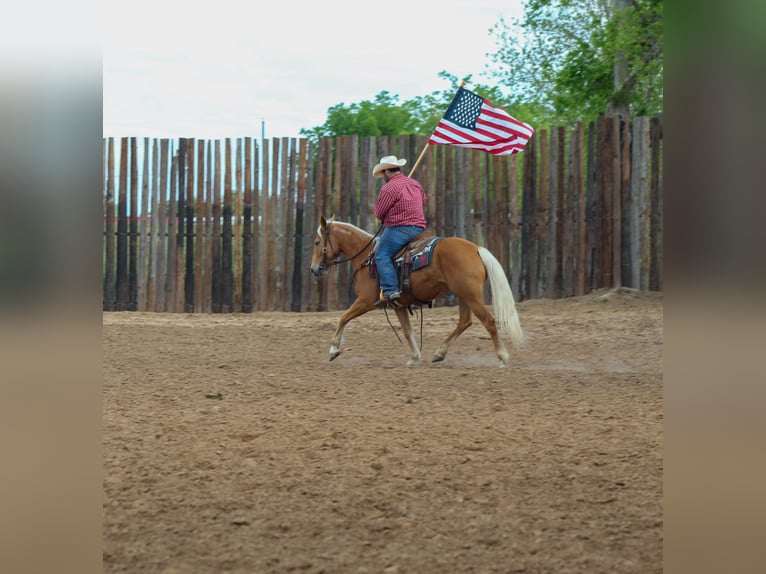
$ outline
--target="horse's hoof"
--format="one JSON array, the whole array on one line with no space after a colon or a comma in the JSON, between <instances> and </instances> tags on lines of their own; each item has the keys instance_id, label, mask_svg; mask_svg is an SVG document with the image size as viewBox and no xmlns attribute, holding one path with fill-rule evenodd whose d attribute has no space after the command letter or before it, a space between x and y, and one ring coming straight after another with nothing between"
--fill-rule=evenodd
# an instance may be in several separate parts
<instances>
[{"instance_id":1,"label":"horse's hoof","mask_svg":"<svg viewBox=\"0 0 766 574\"><path fill-rule=\"evenodd\" d=\"M332 361L336 358L342 353L339 352L335 352L337 353L330 353L329 360L330 361Z\"/></svg>"},{"instance_id":2,"label":"horse's hoof","mask_svg":"<svg viewBox=\"0 0 766 574\"><path fill-rule=\"evenodd\" d=\"M444 360L445 356L441 355L434 355L431 362L433 363L440 362Z\"/></svg>"},{"instance_id":3,"label":"horse's hoof","mask_svg":"<svg viewBox=\"0 0 766 574\"><path fill-rule=\"evenodd\" d=\"M418 359L411 359L405 364L408 366L415 366L420 364L420 360Z\"/></svg>"}]
</instances>

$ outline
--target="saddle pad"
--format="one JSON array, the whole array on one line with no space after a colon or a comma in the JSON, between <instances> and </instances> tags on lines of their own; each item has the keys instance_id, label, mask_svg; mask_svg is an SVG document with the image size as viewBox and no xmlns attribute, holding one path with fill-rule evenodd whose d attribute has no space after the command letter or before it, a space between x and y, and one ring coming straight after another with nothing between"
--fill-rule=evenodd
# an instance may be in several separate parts
<instances>
[{"instance_id":1,"label":"saddle pad","mask_svg":"<svg viewBox=\"0 0 766 574\"><path fill-rule=\"evenodd\" d=\"M402 256L395 258L396 269L400 269L406 256L410 259L410 271L414 271L423 267L427 266L431 263L433 250L435 244L443 238L440 237L432 237L427 239L425 243L418 245L414 245L414 249L408 250Z\"/></svg>"}]
</instances>

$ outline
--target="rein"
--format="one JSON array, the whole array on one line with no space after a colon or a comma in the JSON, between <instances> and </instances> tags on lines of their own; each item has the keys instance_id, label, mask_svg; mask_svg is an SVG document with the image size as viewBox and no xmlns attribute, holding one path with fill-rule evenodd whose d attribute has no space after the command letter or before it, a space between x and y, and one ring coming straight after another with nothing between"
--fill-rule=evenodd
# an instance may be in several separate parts
<instances>
[{"instance_id":1,"label":"rein","mask_svg":"<svg viewBox=\"0 0 766 574\"><path fill-rule=\"evenodd\" d=\"M386 316L387 321L392 330L396 336L400 344L403 344L403 342L399 335L388 314L386 306L384 308L384 312ZM419 314L420 318L420 343L419 350L422 351L423 345L423 317L422 306L419 306L420 312ZM414 312L412 310L412 305L408 309L410 314L414 315Z\"/></svg>"},{"instance_id":2,"label":"rein","mask_svg":"<svg viewBox=\"0 0 766 574\"><path fill-rule=\"evenodd\" d=\"M328 244L334 250L335 250L330 239L330 230L331 224L327 223L323 237L324 240L322 254L323 252L322 265L329 269L332 266L351 261L365 251L372 243L377 236L381 233L384 228L382 225L364 246L353 255L342 259L337 258L330 262L327 261ZM387 320L401 345L403 342L391 321L386 308L384 306L384 311ZM423 326L423 315L421 306L420 315L420 349L422 352ZM365 266L364 262L360 268L354 270L354 275ZM414 314L410 306L409 313Z\"/></svg>"},{"instance_id":3,"label":"rein","mask_svg":"<svg viewBox=\"0 0 766 574\"><path fill-rule=\"evenodd\" d=\"M351 261L366 250L372 243L377 236L381 233L383 226L380 226L376 232L364 246L352 256L341 259L336 259L330 262L327 261L327 247L328 243L334 251L334 247L330 239L330 222L326 226L323 236L324 241L323 250L323 255L322 264L328 268L343 263Z\"/></svg>"}]
</instances>

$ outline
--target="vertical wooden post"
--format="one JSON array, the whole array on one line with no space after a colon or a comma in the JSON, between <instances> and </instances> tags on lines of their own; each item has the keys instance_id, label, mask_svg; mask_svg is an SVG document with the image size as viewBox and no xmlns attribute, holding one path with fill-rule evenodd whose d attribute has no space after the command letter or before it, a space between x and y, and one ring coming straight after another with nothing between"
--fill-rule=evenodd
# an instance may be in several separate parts
<instances>
[{"instance_id":1,"label":"vertical wooden post","mask_svg":"<svg viewBox=\"0 0 766 574\"><path fill-rule=\"evenodd\" d=\"M213 190L217 171L213 155L213 141L207 141L205 145L206 179L205 184L205 205L204 209L205 217L205 242L204 269L205 283L203 297L203 308L205 313L213 313L213 284L217 279L217 271L214 265L216 261L214 251L217 246L214 237L214 220L213 213L214 197Z\"/></svg>"},{"instance_id":2,"label":"vertical wooden post","mask_svg":"<svg viewBox=\"0 0 766 574\"><path fill-rule=\"evenodd\" d=\"M271 159L269 167L271 174L271 185L268 216L271 221L270 227L271 233L266 238L268 242L268 262L269 276L268 299L268 310L277 310L277 306L281 292L279 282L279 277L281 269L279 254L282 243L282 239L279 212L279 142L279 138L271 138Z\"/></svg>"},{"instance_id":3,"label":"vertical wooden post","mask_svg":"<svg viewBox=\"0 0 766 574\"><path fill-rule=\"evenodd\" d=\"M168 239L167 243L166 298L166 311L173 312L177 312L176 301L176 283L177 279L176 268L176 263L178 248L176 239L178 226L177 213L177 181L178 159L174 151L171 140L169 152L170 176L169 183L167 209L167 231Z\"/></svg>"},{"instance_id":4,"label":"vertical wooden post","mask_svg":"<svg viewBox=\"0 0 766 574\"><path fill-rule=\"evenodd\" d=\"M115 309L121 312L128 309L129 290L128 279L128 219L127 212L128 164L128 138L121 138L120 149L120 160L117 215L117 262L116 271L117 283L116 288L117 294Z\"/></svg>"},{"instance_id":5,"label":"vertical wooden post","mask_svg":"<svg viewBox=\"0 0 766 574\"><path fill-rule=\"evenodd\" d=\"M446 217L446 204L447 178L446 159L449 151L447 146L434 146L433 150L436 161L436 183L434 196L433 200L435 205L435 219L434 228L436 234L442 236L447 234L445 221Z\"/></svg>"},{"instance_id":6,"label":"vertical wooden post","mask_svg":"<svg viewBox=\"0 0 766 574\"><path fill-rule=\"evenodd\" d=\"M222 289L221 312L230 313L233 309L233 261L232 242L233 238L232 227L232 171L231 138L225 138L225 147L224 186L224 194L222 214L223 218L222 225Z\"/></svg>"},{"instance_id":7,"label":"vertical wooden post","mask_svg":"<svg viewBox=\"0 0 766 574\"><path fill-rule=\"evenodd\" d=\"M303 310L303 297L304 291L303 286L304 276L308 274L304 272L308 265L304 265L305 227L304 215L305 209L307 158L307 139L300 139L298 143L297 172L294 178L297 184L297 194L295 208L295 233L293 263L293 275L292 279L293 295L290 310L296 312Z\"/></svg>"},{"instance_id":8,"label":"vertical wooden post","mask_svg":"<svg viewBox=\"0 0 766 574\"><path fill-rule=\"evenodd\" d=\"M328 138L324 138L319 141L319 145L317 165L315 200L315 206L313 222L315 228L318 227L321 216L330 217L328 210L327 198L329 186L329 163L331 155L330 148L330 142ZM327 310L327 288L328 278L316 282L317 292L315 306L312 306L312 310L323 311Z\"/></svg>"},{"instance_id":9,"label":"vertical wooden post","mask_svg":"<svg viewBox=\"0 0 766 574\"><path fill-rule=\"evenodd\" d=\"M620 140L621 144L620 159L620 201L621 205L620 216L620 271L621 285L631 287L635 285L632 273L631 250L631 218L632 200L630 190L630 184L632 173L631 147L632 143L631 132L631 123L627 118L620 122Z\"/></svg>"},{"instance_id":10,"label":"vertical wooden post","mask_svg":"<svg viewBox=\"0 0 766 574\"><path fill-rule=\"evenodd\" d=\"M242 312L243 282L242 238L243 236L243 204L244 200L243 187L243 143L241 137L235 140L236 144L235 175L235 188L233 191L233 204L234 226L232 248L234 256L233 267L233 312Z\"/></svg>"},{"instance_id":11,"label":"vertical wooden post","mask_svg":"<svg viewBox=\"0 0 766 574\"><path fill-rule=\"evenodd\" d=\"M147 311L147 286L149 266L150 265L149 256L150 254L149 245L151 238L149 234L150 216L150 188L149 181L150 177L149 156L149 142L148 138L143 138L143 156L141 196L141 206L139 218L139 227L138 232L139 244L137 278L137 310L143 311Z\"/></svg>"},{"instance_id":12,"label":"vertical wooden post","mask_svg":"<svg viewBox=\"0 0 766 574\"><path fill-rule=\"evenodd\" d=\"M650 230L650 263L648 285L648 289L655 291L663 290L662 276L661 272L662 266L662 178L660 177L661 169L663 127L661 115L651 118L650 125L650 152L651 156L650 197L650 211L651 215Z\"/></svg>"},{"instance_id":13,"label":"vertical wooden post","mask_svg":"<svg viewBox=\"0 0 766 574\"><path fill-rule=\"evenodd\" d=\"M537 265L534 227L536 223L534 219L536 212L536 173L537 139L534 134L527 144L524 152L524 164L522 198L522 230L521 245L522 271L522 286L520 300L535 298L537 294L537 286L536 282L537 272Z\"/></svg>"},{"instance_id":14,"label":"vertical wooden post","mask_svg":"<svg viewBox=\"0 0 766 574\"><path fill-rule=\"evenodd\" d=\"M252 158L252 138L244 138L244 182L242 252L242 312L247 313L252 312L253 291L252 287L253 283L252 279L253 269L252 263L253 251L252 241L253 237L252 227L253 205Z\"/></svg>"},{"instance_id":15,"label":"vertical wooden post","mask_svg":"<svg viewBox=\"0 0 766 574\"><path fill-rule=\"evenodd\" d=\"M256 144L253 156L253 262L252 266L253 280L253 310L260 309L260 303L263 298L262 281L264 269L263 266L263 247L261 243L262 235L261 215L263 211L261 203L261 197L262 193L261 184L261 164L262 142L261 145Z\"/></svg>"},{"instance_id":16,"label":"vertical wooden post","mask_svg":"<svg viewBox=\"0 0 766 574\"><path fill-rule=\"evenodd\" d=\"M169 277L168 259L169 249L168 214L168 189L169 143L168 139L161 139L159 145L160 160L159 183L159 199L158 208L159 226L158 230L159 246L157 257L158 264L157 281L157 297L156 310L163 312L168 311L168 297L167 293Z\"/></svg>"},{"instance_id":17,"label":"vertical wooden post","mask_svg":"<svg viewBox=\"0 0 766 574\"><path fill-rule=\"evenodd\" d=\"M115 243L114 230L115 217L114 208L114 138L109 138L103 143L106 147L106 194L104 198L104 296L103 307L104 311L114 311L115 305L114 260L114 247Z\"/></svg>"},{"instance_id":18,"label":"vertical wooden post","mask_svg":"<svg viewBox=\"0 0 766 574\"><path fill-rule=\"evenodd\" d=\"M622 178L621 169L622 165L621 156L620 125L622 120L618 115L611 119L612 162L612 192L611 205L612 247L612 260L611 264L612 270L612 279L610 287L618 287L622 286L621 269L621 223L622 219L621 202Z\"/></svg>"},{"instance_id":19,"label":"vertical wooden post","mask_svg":"<svg viewBox=\"0 0 766 574\"><path fill-rule=\"evenodd\" d=\"M519 200L521 196L518 184L518 155L513 155L508 161L508 165L507 180L509 188L509 210L510 218L509 223L511 271L511 287L518 300L521 300L522 282L521 229L521 220Z\"/></svg>"},{"instance_id":20,"label":"vertical wooden post","mask_svg":"<svg viewBox=\"0 0 766 574\"><path fill-rule=\"evenodd\" d=\"M444 220L445 234L449 236L456 236L457 232L455 219L456 207L455 205L456 201L455 165L459 159L459 155L460 149L454 149L446 147L444 151L445 152L444 159L445 182L444 191Z\"/></svg>"},{"instance_id":21,"label":"vertical wooden post","mask_svg":"<svg viewBox=\"0 0 766 574\"><path fill-rule=\"evenodd\" d=\"M490 230L488 243L503 267L507 275L509 272L507 255L507 246L503 241L503 230L507 215L507 188L503 180L502 173L506 158L502 156L488 156L485 160L487 177L491 178L485 185L482 209L489 212L487 220Z\"/></svg>"},{"instance_id":22,"label":"vertical wooden post","mask_svg":"<svg viewBox=\"0 0 766 574\"><path fill-rule=\"evenodd\" d=\"M332 191L332 207L331 211L333 216L340 217L340 191L341 183L340 179L341 169L341 161L340 142L341 138L335 138L333 142L335 147L334 162L329 158L332 158L332 151L328 157L328 165L330 178L329 182L331 186L327 189ZM327 291L327 308L331 310L335 310L339 308L338 297L339 270L336 266L328 275L326 279Z\"/></svg>"},{"instance_id":23,"label":"vertical wooden post","mask_svg":"<svg viewBox=\"0 0 766 574\"><path fill-rule=\"evenodd\" d=\"M177 159L177 213L173 215L177 218L176 241L177 246L176 257L176 289L175 312L185 312L188 277L186 271L185 246L186 202L187 162L187 141L181 137Z\"/></svg>"},{"instance_id":24,"label":"vertical wooden post","mask_svg":"<svg viewBox=\"0 0 766 574\"><path fill-rule=\"evenodd\" d=\"M572 135L572 144L570 148L572 156L572 165L575 170L575 195L577 203L577 255L576 266L577 274L576 278L575 295L580 296L585 295L586 259L587 246L586 241L586 197L583 173L585 169L584 165L583 148L584 128L582 122L578 122Z\"/></svg>"},{"instance_id":25,"label":"vertical wooden post","mask_svg":"<svg viewBox=\"0 0 766 574\"><path fill-rule=\"evenodd\" d=\"M359 198L359 227L369 232L373 227L374 211L372 206L375 204L371 201L374 188L374 182L371 173L372 168L376 163L374 157L374 144L375 140L371 137L361 138L359 154L360 168L359 185L360 189Z\"/></svg>"},{"instance_id":26,"label":"vertical wooden post","mask_svg":"<svg viewBox=\"0 0 766 574\"><path fill-rule=\"evenodd\" d=\"M184 216L185 230L184 234L185 254L184 295L184 312L193 313L195 309L195 263L194 240L194 220L195 214L194 183L195 139L187 139L186 144L185 158L186 158L184 191L185 195L184 208Z\"/></svg>"},{"instance_id":27,"label":"vertical wooden post","mask_svg":"<svg viewBox=\"0 0 766 574\"><path fill-rule=\"evenodd\" d=\"M301 170L303 175L302 180L306 185L304 196L304 225L303 260L304 264L302 269L303 275L303 289L301 301L301 311L309 311L315 308L318 283L308 270L311 262L316 221L313 216L315 207L316 191L315 171L316 167L316 154L313 143L306 139L302 139L300 146L304 166Z\"/></svg>"},{"instance_id":28,"label":"vertical wooden post","mask_svg":"<svg viewBox=\"0 0 766 574\"><path fill-rule=\"evenodd\" d=\"M216 140L214 144L214 172L212 206L212 217L213 221L211 246L212 250L212 291L211 296L213 313L221 313L223 309L221 260L222 256L221 213L221 158L220 141Z\"/></svg>"},{"instance_id":29,"label":"vertical wooden post","mask_svg":"<svg viewBox=\"0 0 766 574\"><path fill-rule=\"evenodd\" d=\"M438 177L436 173L436 151L435 146L431 146L431 150L424 158L424 163L420 170L419 174L421 183L426 194L426 219L429 229L435 233L437 214L436 216L437 195L441 193L441 189L438 184ZM419 144L422 150L426 145L426 137L424 136Z\"/></svg>"},{"instance_id":30,"label":"vertical wooden post","mask_svg":"<svg viewBox=\"0 0 766 574\"><path fill-rule=\"evenodd\" d=\"M355 135L351 135L349 145L348 170L349 178L346 184L346 192L349 196L349 221L355 225L361 226L360 201L359 195L360 167L359 163L360 157L360 147L359 136Z\"/></svg>"},{"instance_id":31,"label":"vertical wooden post","mask_svg":"<svg viewBox=\"0 0 766 574\"><path fill-rule=\"evenodd\" d=\"M647 290L649 286L649 269L650 249L649 232L651 219L650 214L651 205L650 198L650 177L649 170L650 154L649 150L650 142L650 123L648 117L640 117L635 119L633 126L633 154L632 161L633 165L631 183L633 201L632 220L634 227L632 252L635 259L633 265L636 287L642 290Z\"/></svg>"},{"instance_id":32,"label":"vertical wooden post","mask_svg":"<svg viewBox=\"0 0 766 574\"><path fill-rule=\"evenodd\" d=\"M569 296L574 295L574 259L573 255L575 239L574 230L574 211L575 198L571 171L567 175L566 168L567 161L566 148L566 129L560 125L557 129L557 170L558 194L563 198L560 213L563 223L560 230L563 236L561 243L560 257L562 258L562 295Z\"/></svg>"},{"instance_id":33,"label":"vertical wooden post","mask_svg":"<svg viewBox=\"0 0 766 574\"><path fill-rule=\"evenodd\" d=\"M272 173L270 167L270 147L269 140L263 140L261 154L261 183L260 201L261 241L260 246L261 250L259 279L260 297L258 308L263 311L269 309L271 286L270 278L273 273L273 263L270 259L270 252L272 236L274 232L270 206L270 190Z\"/></svg>"},{"instance_id":34,"label":"vertical wooden post","mask_svg":"<svg viewBox=\"0 0 766 574\"><path fill-rule=\"evenodd\" d=\"M612 287L613 277L612 263L613 235L612 206L613 202L614 162L612 130L613 118L601 117L598 121L598 161L600 213L600 266L597 287Z\"/></svg>"},{"instance_id":35,"label":"vertical wooden post","mask_svg":"<svg viewBox=\"0 0 766 574\"><path fill-rule=\"evenodd\" d=\"M115 191L114 180L114 150L115 140L111 138L105 141L107 157L107 167L106 171L107 181L104 208L104 216L105 238L103 304L104 311L113 311L116 305L115 274L115 204L114 195Z\"/></svg>"},{"instance_id":36,"label":"vertical wooden post","mask_svg":"<svg viewBox=\"0 0 766 574\"><path fill-rule=\"evenodd\" d=\"M338 152L341 158L339 179L341 183L340 190L341 195L340 202L340 212L337 217L341 220L356 224L358 220L354 209L356 202L352 197L356 194L357 159L356 149L357 141L357 136L349 136L338 137L339 148ZM338 269L338 308L347 309L353 299L353 287L351 283L351 265L340 265Z\"/></svg>"},{"instance_id":37,"label":"vertical wooden post","mask_svg":"<svg viewBox=\"0 0 766 574\"><path fill-rule=\"evenodd\" d=\"M151 243L150 244L150 263L147 302L147 310L153 312L157 312L157 284L160 265L158 259L160 252L159 244L164 239L159 236L160 225L159 198L161 194L160 181L159 154L158 143L155 138L152 142L152 158L151 162L152 192L150 230Z\"/></svg>"},{"instance_id":38,"label":"vertical wooden post","mask_svg":"<svg viewBox=\"0 0 766 574\"><path fill-rule=\"evenodd\" d=\"M137 141L135 137L130 137L130 193L129 216L129 293L128 310L137 311L138 271L138 216L139 212L138 191L138 184L137 145Z\"/></svg>"},{"instance_id":39,"label":"vertical wooden post","mask_svg":"<svg viewBox=\"0 0 766 574\"><path fill-rule=\"evenodd\" d=\"M491 176L491 160L493 156L487 154L471 153L470 159L467 202L466 212L469 216L469 220L466 226L467 238L476 243L487 247L496 254L494 220L498 210L490 207L496 206L495 191Z\"/></svg>"},{"instance_id":40,"label":"vertical wooden post","mask_svg":"<svg viewBox=\"0 0 766 574\"><path fill-rule=\"evenodd\" d=\"M537 245L537 273L538 295L544 297L549 296L553 277L549 272L551 244L549 242L549 228L554 227L549 214L549 165L553 163L555 157L548 145L548 132L545 128L535 132L539 140L539 152L540 162L536 199L536 210L535 217L536 223L535 234ZM551 141L553 138L553 130L551 130Z\"/></svg>"},{"instance_id":41,"label":"vertical wooden post","mask_svg":"<svg viewBox=\"0 0 766 574\"><path fill-rule=\"evenodd\" d=\"M196 196L195 211L196 219L195 223L194 240L195 255L194 262L194 311L199 312L204 312L205 275L204 271L205 239L204 223L206 218L205 205L205 140L198 140L196 154Z\"/></svg>"},{"instance_id":42,"label":"vertical wooden post","mask_svg":"<svg viewBox=\"0 0 766 574\"><path fill-rule=\"evenodd\" d=\"M509 184L507 180L507 173L510 160L505 156L492 157L490 162L492 166L495 195L495 203L497 215L494 220L497 227L496 234L497 256L510 280L512 274L510 264L510 205Z\"/></svg>"},{"instance_id":43,"label":"vertical wooden post","mask_svg":"<svg viewBox=\"0 0 766 574\"><path fill-rule=\"evenodd\" d=\"M454 186L454 233L457 237L466 238L466 210L467 198L466 187L467 157L466 150L462 148L457 148L455 156L455 167L453 176Z\"/></svg>"},{"instance_id":44,"label":"vertical wooden post","mask_svg":"<svg viewBox=\"0 0 766 574\"><path fill-rule=\"evenodd\" d=\"M596 288L600 270L598 245L599 239L599 228L600 220L599 216L600 204L597 184L599 163L597 159L597 122L590 122L588 129L587 179L586 188L586 235L587 239L586 252L586 294Z\"/></svg>"},{"instance_id":45,"label":"vertical wooden post","mask_svg":"<svg viewBox=\"0 0 766 574\"><path fill-rule=\"evenodd\" d=\"M566 259L565 246L565 191L564 183L560 179L563 175L560 162L561 147L559 141L562 133L558 130L551 130L551 151L554 156L550 164L551 174L551 192L552 200L550 207L554 221L553 228L555 261L552 298L561 298L565 292Z\"/></svg>"},{"instance_id":46,"label":"vertical wooden post","mask_svg":"<svg viewBox=\"0 0 766 574\"><path fill-rule=\"evenodd\" d=\"M339 160L337 164L335 192L339 197L337 204L340 210L336 212L337 219L353 223L353 217L351 211L351 195L355 193L356 183L356 174L353 159L353 148L355 144L355 136L342 136L336 139L336 156ZM352 293L350 267L349 265L339 265L337 269L337 308L345 309L350 305Z\"/></svg>"},{"instance_id":47,"label":"vertical wooden post","mask_svg":"<svg viewBox=\"0 0 766 574\"><path fill-rule=\"evenodd\" d=\"M282 311L290 310L290 301L292 297L292 262L294 235L294 197L295 189L293 182L294 168L293 164L294 158L291 145L291 138L283 137L281 141L280 166L281 175L279 216L282 239L280 243L280 274L279 281L281 288L277 308Z\"/></svg>"}]
</instances>

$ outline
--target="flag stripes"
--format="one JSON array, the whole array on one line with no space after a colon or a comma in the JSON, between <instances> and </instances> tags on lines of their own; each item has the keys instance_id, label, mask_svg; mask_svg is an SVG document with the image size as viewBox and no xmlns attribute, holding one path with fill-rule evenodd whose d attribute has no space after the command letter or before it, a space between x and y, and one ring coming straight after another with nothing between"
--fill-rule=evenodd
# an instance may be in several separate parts
<instances>
[{"instance_id":1,"label":"flag stripes","mask_svg":"<svg viewBox=\"0 0 766 574\"><path fill-rule=\"evenodd\" d=\"M482 150L495 155L509 155L521 152L535 131L531 126L512 117L503 108L494 106L488 100L481 98L481 105L473 106L469 103L473 98L480 99L477 95L461 87L446 114L436 127L428 142L430 144L452 145Z\"/></svg>"}]
</instances>

